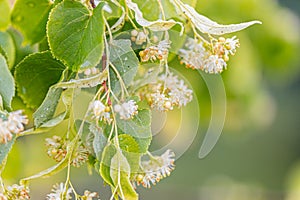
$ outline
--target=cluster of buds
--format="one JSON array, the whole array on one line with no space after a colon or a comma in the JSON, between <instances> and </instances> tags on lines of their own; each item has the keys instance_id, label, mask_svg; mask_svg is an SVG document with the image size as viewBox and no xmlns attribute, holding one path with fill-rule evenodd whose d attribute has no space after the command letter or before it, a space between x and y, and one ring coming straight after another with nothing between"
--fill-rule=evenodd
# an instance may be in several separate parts
<instances>
[{"instance_id":1,"label":"cluster of buds","mask_svg":"<svg viewBox=\"0 0 300 200\"><path fill-rule=\"evenodd\" d=\"M163 40L159 42L158 45L156 45L148 47L144 50L139 52L140 57L142 62L152 61L152 62L157 60L157 59L161 61L166 61L168 57L170 45L170 41L168 40Z\"/></svg>"},{"instance_id":2,"label":"cluster of buds","mask_svg":"<svg viewBox=\"0 0 300 200\"><path fill-rule=\"evenodd\" d=\"M95 75L100 73L100 70L98 68L94 67L93 68L89 68L83 71L84 75L87 76Z\"/></svg>"},{"instance_id":3,"label":"cluster of buds","mask_svg":"<svg viewBox=\"0 0 300 200\"><path fill-rule=\"evenodd\" d=\"M141 166L143 170L143 173L136 175L135 178L137 185L141 185L146 188L150 188L152 183L152 185L154 185L160 181L162 179L168 176L170 176L171 172L175 169L174 161L175 163L175 154L171 150L167 150L165 153L160 156L155 156L150 158L150 160L141 162Z\"/></svg>"},{"instance_id":4,"label":"cluster of buds","mask_svg":"<svg viewBox=\"0 0 300 200\"><path fill-rule=\"evenodd\" d=\"M193 91L186 86L184 81L179 79L178 76L171 74L173 73L169 73L166 75L162 75L158 78L158 82L155 84L151 84L147 86L146 90L141 90L141 96L145 98L149 103L153 109L163 112L167 111L172 110L175 106L181 108L179 107L185 106L192 100L193 96Z\"/></svg>"},{"instance_id":5,"label":"cluster of buds","mask_svg":"<svg viewBox=\"0 0 300 200\"><path fill-rule=\"evenodd\" d=\"M106 105L104 105L100 100L96 100L92 102L91 101L90 108L88 108L92 111L93 117L94 118L98 121L103 121L109 123L111 123L112 119L110 111L111 111L110 107Z\"/></svg>"},{"instance_id":6,"label":"cluster of buds","mask_svg":"<svg viewBox=\"0 0 300 200\"><path fill-rule=\"evenodd\" d=\"M133 43L134 41L136 45L141 45L147 42L148 35L149 33L145 30L146 31L142 31L132 30L131 33L131 40Z\"/></svg>"},{"instance_id":7,"label":"cluster of buds","mask_svg":"<svg viewBox=\"0 0 300 200\"><path fill-rule=\"evenodd\" d=\"M7 114L9 115L7 116L0 117L0 143L4 144L11 140L13 136L13 134L17 134L23 131L24 131L24 125L28 124L29 121L25 115L22 115L23 110L18 110Z\"/></svg>"},{"instance_id":8,"label":"cluster of buds","mask_svg":"<svg viewBox=\"0 0 300 200\"><path fill-rule=\"evenodd\" d=\"M181 59L181 63L186 65L186 67L194 69L200 69L208 73L220 73L227 68L227 63L226 63L229 59L229 55L233 55L236 53L236 49L240 46L238 38L237 40L235 35L234 37L225 39L226 38L220 37L217 41L216 39L212 39L210 44L203 44L203 42L189 38L185 45L186 49L179 49L179 55Z\"/></svg>"},{"instance_id":9,"label":"cluster of buds","mask_svg":"<svg viewBox=\"0 0 300 200\"><path fill-rule=\"evenodd\" d=\"M0 193L0 200L28 200L30 199L29 192L29 188L23 185L19 185L15 184L11 186L8 186L4 193Z\"/></svg>"},{"instance_id":10,"label":"cluster of buds","mask_svg":"<svg viewBox=\"0 0 300 200\"><path fill-rule=\"evenodd\" d=\"M121 104L116 104L114 107L114 111L119 114L120 118L120 119L127 120L132 119L138 112L138 106L137 106L135 101L134 100L130 100L127 102L125 102Z\"/></svg>"},{"instance_id":11,"label":"cluster of buds","mask_svg":"<svg viewBox=\"0 0 300 200\"><path fill-rule=\"evenodd\" d=\"M68 142L60 137L58 136L54 136L51 138L47 138L45 139L46 143L45 144L47 148L47 155L53 159L57 162L59 162L63 160L66 156L67 152L67 148ZM73 156L71 161L71 165L72 165L75 167L79 167L87 161L88 159L89 152L88 149L83 146L83 144L80 144L76 150L74 151Z\"/></svg>"}]
</instances>

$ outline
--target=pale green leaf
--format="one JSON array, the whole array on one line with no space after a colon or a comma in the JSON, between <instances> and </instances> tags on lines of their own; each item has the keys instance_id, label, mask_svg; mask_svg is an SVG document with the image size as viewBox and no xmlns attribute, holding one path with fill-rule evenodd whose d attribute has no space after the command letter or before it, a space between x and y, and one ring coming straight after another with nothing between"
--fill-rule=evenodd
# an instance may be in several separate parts
<instances>
[{"instance_id":1,"label":"pale green leaf","mask_svg":"<svg viewBox=\"0 0 300 200\"><path fill-rule=\"evenodd\" d=\"M93 11L89 10L86 6L77 1L65 0L54 8L51 12L47 26L47 32L50 49L55 57L65 63L68 67L74 71L77 71L82 68L87 68L96 66L99 62L102 56L104 46L103 43L103 37L105 26L103 16L103 8L106 4L103 2L98 5Z\"/></svg>"},{"instance_id":2,"label":"pale green leaf","mask_svg":"<svg viewBox=\"0 0 300 200\"><path fill-rule=\"evenodd\" d=\"M219 24L204 16L198 13L194 8L187 4L182 3L180 0L171 0L171 1L176 7L179 14L183 13L193 24L200 32L215 35L222 35L224 34L236 32L244 29L252 25L257 24L261 24L261 22L259 21L253 21L236 24L225 25Z\"/></svg>"},{"instance_id":3,"label":"pale green leaf","mask_svg":"<svg viewBox=\"0 0 300 200\"><path fill-rule=\"evenodd\" d=\"M130 166L126 158L121 151L117 151L115 155L112 158L111 162L110 175L116 187L118 186L118 187L117 191L120 197L125 200L138 200L138 195L134 189L130 181Z\"/></svg>"},{"instance_id":4,"label":"pale green leaf","mask_svg":"<svg viewBox=\"0 0 300 200\"><path fill-rule=\"evenodd\" d=\"M136 140L139 145L140 149L140 153L146 153L150 144L152 139L151 126L151 117L150 110L145 109L143 110L139 110L137 115L135 115L133 119L129 120L122 120L118 118L117 119L117 124L120 129L126 134L130 135Z\"/></svg>"},{"instance_id":5,"label":"pale green leaf","mask_svg":"<svg viewBox=\"0 0 300 200\"><path fill-rule=\"evenodd\" d=\"M0 0L0 11L1 15L0 20L0 30L5 30L8 26L10 23L10 10L9 1L7 0Z\"/></svg>"},{"instance_id":6,"label":"pale green leaf","mask_svg":"<svg viewBox=\"0 0 300 200\"><path fill-rule=\"evenodd\" d=\"M49 13L53 6L53 2L49 0L17 0L14 6L11 16L11 20L13 25L21 31L24 36L25 41L23 42L32 44L36 43L42 40L46 35L46 24L48 19Z\"/></svg>"},{"instance_id":7,"label":"pale green leaf","mask_svg":"<svg viewBox=\"0 0 300 200\"><path fill-rule=\"evenodd\" d=\"M12 140L9 141L5 144L0 144L0 166L3 161L4 160L5 160L11 149L15 141L16 137L14 134Z\"/></svg>"},{"instance_id":8,"label":"pale green leaf","mask_svg":"<svg viewBox=\"0 0 300 200\"><path fill-rule=\"evenodd\" d=\"M132 82L137 72L138 65L139 63L138 59L135 54L135 53L131 47L131 41L129 40L119 39L121 40L115 40L111 42L109 47L110 55L110 60L111 62L118 72L122 79L120 82L119 78L116 73L113 69L110 69L111 87L115 94L119 94L121 87L121 81L123 81L126 86L129 86Z\"/></svg>"},{"instance_id":9,"label":"pale green leaf","mask_svg":"<svg viewBox=\"0 0 300 200\"><path fill-rule=\"evenodd\" d=\"M2 97L3 103L5 108L11 108L11 102L13 97L15 93L15 85L13 77L10 71L9 71L7 63L4 56L0 54L0 94Z\"/></svg>"},{"instance_id":10,"label":"pale green leaf","mask_svg":"<svg viewBox=\"0 0 300 200\"><path fill-rule=\"evenodd\" d=\"M115 186L113 181L110 175L110 171L111 161L113 157L116 153L116 147L112 144L108 144L104 149L102 155L102 159L101 159L99 172L104 181L108 184L113 187Z\"/></svg>"},{"instance_id":11,"label":"pale green leaf","mask_svg":"<svg viewBox=\"0 0 300 200\"><path fill-rule=\"evenodd\" d=\"M7 57L8 64L10 69L13 67L15 60L16 54L16 50L15 45L13 39L9 33L5 32L0 32L0 45L5 52Z\"/></svg>"},{"instance_id":12,"label":"pale green leaf","mask_svg":"<svg viewBox=\"0 0 300 200\"><path fill-rule=\"evenodd\" d=\"M48 51L43 52L32 54L27 57L16 66L15 76L17 85L18 93L25 103L29 106L33 108L39 107L43 101L45 97L50 86L58 82L60 78L65 67L62 63L52 57L51 53Z\"/></svg>"},{"instance_id":13,"label":"pale green leaf","mask_svg":"<svg viewBox=\"0 0 300 200\"><path fill-rule=\"evenodd\" d=\"M97 160L101 160L102 153L107 142L107 138L105 137L101 128L94 126L96 125L91 124L89 128L90 132L94 135L93 144L92 142L93 149L95 153L96 158Z\"/></svg>"},{"instance_id":14,"label":"pale green leaf","mask_svg":"<svg viewBox=\"0 0 300 200\"><path fill-rule=\"evenodd\" d=\"M79 79L71 79L70 81L66 82L59 82L57 85L56 83L56 87L67 88L87 88L94 87L102 83L107 79L108 75L108 74L107 70L102 71L104 72L98 73L98 74L87 78Z\"/></svg>"},{"instance_id":15,"label":"pale green leaf","mask_svg":"<svg viewBox=\"0 0 300 200\"><path fill-rule=\"evenodd\" d=\"M126 3L128 7L129 8L135 12L135 19L139 25L143 26L141 27L146 27L153 31L166 31L170 29L175 25L178 24L182 27L182 31L181 32L183 33L184 28L182 23L181 22L177 22L172 19L168 20L165 20L159 19L155 21L150 21L146 20L143 16L143 14L136 3L132 2L132 0L126 0Z\"/></svg>"}]
</instances>

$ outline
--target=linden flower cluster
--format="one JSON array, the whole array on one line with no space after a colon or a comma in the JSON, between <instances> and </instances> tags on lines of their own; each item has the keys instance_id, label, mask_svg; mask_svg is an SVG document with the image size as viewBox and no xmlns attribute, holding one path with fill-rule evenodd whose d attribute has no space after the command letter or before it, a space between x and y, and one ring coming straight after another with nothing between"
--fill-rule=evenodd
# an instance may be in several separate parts
<instances>
[{"instance_id":1,"label":"linden flower cluster","mask_svg":"<svg viewBox=\"0 0 300 200\"><path fill-rule=\"evenodd\" d=\"M24 131L24 125L28 124L29 121L28 120L26 115L22 115L23 111L22 110L18 110L8 114L7 119L7 120L0 118L0 143L4 144L11 140L13 136L13 134L17 134L23 131Z\"/></svg>"},{"instance_id":2,"label":"linden flower cluster","mask_svg":"<svg viewBox=\"0 0 300 200\"><path fill-rule=\"evenodd\" d=\"M4 194L2 193L0 193L0 200L28 200L30 199L29 192L29 188L23 185L19 185L15 184L11 186L8 186Z\"/></svg>"},{"instance_id":3,"label":"linden flower cluster","mask_svg":"<svg viewBox=\"0 0 300 200\"><path fill-rule=\"evenodd\" d=\"M235 35L234 37L225 39L226 38L220 37L217 41L216 39L212 39L210 44L204 44L203 42L193 39L189 38L185 45L186 49L179 49L179 56L181 59L181 63L183 63L189 68L196 69L200 69L208 73L220 73L227 68L227 63L226 63L229 59L229 55L233 55L236 53L236 49L240 46L238 38L237 40Z\"/></svg>"},{"instance_id":4,"label":"linden flower cluster","mask_svg":"<svg viewBox=\"0 0 300 200\"><path fill-rule=\"evenodd\" d=\"M47 138L45 139L46 143L45 144L48 149L47 150L47 155L52 158L57 162L59 162L64 159L67 153L67 143L65 140L58 136L54 136L51 138ZM73 158L71 162L71 164L75 167L79 167L83 164L88 160L89 151L88 151L81 143L73 154Z\"/></svg>"},{"instance_id":5,"label":"linden flower cluster","mask_svg":"<svg viewBox=\"0 0 300 200\"><path fill-rule=\"evenodd\" d=\"M151 84L147 86L146 90L141 92L141 96L145 97L153 109L163 112L171 110L173 110L175 105L180 108L180 107L188 105L186 104L190 102L191 102L193 97L193 91L186 86L184 81L179 79L178 76L172 74L174 73L169 73L166 75L161 75L158 79L158 83L156 84Z\"/></svg>"},{"instance_id":6,"label":"linden flower cluster","mask_svg":"<svg viewBox=\"0 0 300 200\"><path fill-rule=\"evenodd\" d=\"M104 121L108 123L111 123L112 120L110 111L110 107L105 105L99 100L94 100L96 101L91 102L90 107L91 112L92 110L93 118L94 118L98 121Z\"/></svg>"},{"instance_id":7,"label":"linden flower cluster","mask_svg":"<svg viewBox=\"0 0 300 200\"><path fill-rule=\"evenodd\" d=\"M119 114L120 118L121 119L125 120L132 119L134 115L136 115L138 112L138 106L137 106L135 101L134 100L130 100L127 102L125 102L121 104L116 104L114 107L114 111Z\"/></svg>"},{"instance_id":8,"label":"linden flower cluster","mask_svg":"<svg viewBox=\"0 0 300 200\"><path fill-rule=\"evenodd\" d=\"M72 199L71 195L72 193L72 189L70 188L69 187L66 191L65 189L65 185L62 183L58 183L53 186L53 187L50 194L47 195L47 200L68 200ZM83 196L80 196L82 200L94 200L92 199L98 197L98 194L95 192L91 192L87 190L85 190Z\"/></svg>"},{"instance_id":9,"label":"linden flower cluster","mask_svg":"<svg viewBox=\"0 0 300 200\"><path fill-rule=\"evenodd\" d=\"M170 176L171 172L175 169L174 160L175 154L171 150L167 150L165 153L160 156L157 156L151 157L149 161L143 161L141 162L141 166L144 172L143 174L140 174L136 176L136 184L141 185L146 188L150 188L152 183L152 185L154 185L160 181L162 179L168 176Z\"/></svg>"},{"instance_id":10,"label":"linden flower cluster","mask_svg":"<svg viewBox=\"0 0 300 200\"><path fill-rule=\"evenodd\" d=\"M151 46L140 52L139 54L142 62L152 61L152 62L157 60L157 59L161 61L166 61L168 57L170 45L170 41L168 40L163 40L159 42L158 45Z\"/></svg>"}]
</instances>

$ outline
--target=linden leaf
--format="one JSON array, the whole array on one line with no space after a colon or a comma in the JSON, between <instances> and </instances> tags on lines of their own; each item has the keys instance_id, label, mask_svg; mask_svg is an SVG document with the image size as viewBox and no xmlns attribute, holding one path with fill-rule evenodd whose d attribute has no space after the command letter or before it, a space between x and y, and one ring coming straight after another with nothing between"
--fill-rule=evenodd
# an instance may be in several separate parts
<instances>
[{"instance_id":1,"label":"linden leaf","mask_svg":"<svg viewBox=\"0 0 300 200\"><path fill-rule=\"evenodd\" d=\"M133 119L129 120L123 120L119 118L117 118L117 122L118 128L119 128L125 133L132 136L136 141L139 145L140 149L140 153L146 153L150 144L152 139L151 126L151 117L150 110L145 109L143 110L139 110L137 115L135 115Z\"/></svg>"},{"instance_id":2,"label":"linden leaf","mask_svg":"<svg viewBox=\"0 0 300 200\"><path fill-rule=\"evenodd\" d=\"M77 1L66 0L57 5L51 12L47 26L47 32L50 49L55 57L65 63L68 67L74 71L84 68L88 68L96 66L99 62L102 56L104 46L103 37L105 26L103 15L103 8L106 4L102 2L92 11L81 3Z\"/></svg>"},{"instance_id":3,"label":"linden leaf","mask_svg":"<svg viewBox=\"0 0 300 200\"><path fill-rule=\"evenodd\" d=\"M102 155L102 157L100 165L99 172L104 181L108 184L113 187L115 186L113 181L110 175L110 171L111 161L113 157L116 153L116 147L112 144L108 144L104 149Z\"/></svg>"},{"instance_id":4,"label":"linden leaf","mask_svg":"<svg viewBox=\"0 0 300 200\"><path fill-rule=\"evenodd\" d=\"M131 47L131 41L129 40L122 39L118 40L113 40L110 44L109 48L110 54L110 60L118 72L120 76L119 78L114 69L110 69L111 87L113 91L115 94L119 94L121 90L121 84L120 79L121 78L125 85L128 86L131 84L137 72L138 65L139 63L138 58L137 58L135 53Z\"/></svg>"},{"instance_id":5,"label":"linden leaf","mask_svg":"<svg viewBox=\"0 0 300 200\"><path fill-rule=\"evenodd\" d=\"M54 59L49 51L44 51L46 52L41 52L29 55L19 63L16 67L15 75L18 92L20 96L27 105L33 108L38 108L44 99L50 86L58 82L65 67L62 63Z\"/></svg>"},{"instance_id":6,"label":"linden leaf","mask_svg":"<svg viewBox=\"0 0 300 200\"><path fill-rule=\"evenodd\" d=\"M56 83L56 87L67 88L87 88L94 87L102 83L107 79L108 75L108 74L107 70L102 71L104 72L99 73L96 75L91 77L80 79L71 79L70 81L66 82L61 82L57 84Z\"/></svg>"},{"instance_id":7,"label":"linden leaf","mask_svg":"<svg viewBox=\"0 0 300 200\"><path fill-rule=\"evenodd\" d=\"M33 44L38 42L45 38L46 34L46 24L48 19L49 13L53 6L53 2L49 0L16 0L11 16L12 24L20 30L24 36L25 40L25 43Z\"/></svg>"},{"instance_id":8,"label":"linden leaf","mask_svg":"<svg viewBox=\"0 0 300 200\"><path fill-rule=\"evenodd\" d=\"M136 140L131 136L127 134L122 134L118 136L120 147L122 150L123 155L125 156L130 166L131 172L132 173L136 173L139 171L140 163L140 159L141 155L140 151L140 147Z\"/></svg>"},{"instance_id":9,"label":"linden leaf","mask_svg":"<svg viewBox=\"0 0 300 200\"><path fill-rule=\"evenodd\" d=\"M174 25L179 24L181 27L182 28L181 33L183 33L184 28L182 23L181 22L177 22L171 19L172 20L163 20L159 19L155 21L149 21L145 19L144 20L143 14L140 10L137 4L133 2L130 0L126 0L126 3L128 7L129 8L135 12L135 19L140 26L146 27L153 31L166 31L172 28Z\"/></svg>"},{"instance_id":10,"label":"linden leaf","mask_svg":"<svg viewBox=\"0 0 300 200\"><path fill-rule=\"evenodd\" d=\"M130 181L130 166L126 158L123 154L122 151L117 151L115 155L113 156L111 160L110 175L116 187L118 187L117 190L119 195L122 199L131 200L138 200L138 195L134 189Z\"/></svg>"},{"instance_id":11,"label":"linden leaf","mask_svg":"<svg viewBox=\"0 0 300 200\"><path fill-rule=\"evenodd\" d=\"M10 69L13 67L15 61L16 53L16 49L14 41L10 34L6 32L0 32L0 45L5 52L7 57L8 64Z\"/></svg>"},{"instance_id":12,"label":"linden leaf","mask_svg":"<svg viewBox=\"0 0 300 200\"><path fill-rule=\"evenodd\" d=\"M5 58L1 53L0 55L0 94L2 97L3 103L5 108L11 108L11 102L13 97L15 93L15 85L13 77L11 73L8 68L7 62Z\"/></svg>"},{"instance_id":13,"label":"linden leaf","mask_svg":"<svg viewBox=\"0 0 300 200\"><path fill-rule=\"evenodd\" d=\"M15 141L16 137L16 135L14 134L12 139L5 144L0 144L0 165L1 165L3 161L4 161L11 149ZM1 175L1 170L0 173ZM0 117L1 119L1 115Z\"/></svg>"},{"instance_id":14,"label":"linden leaf","mask_svg":"<svg viewBox=\"0 0 300 200\"><path fill-rule=\"evenodd\" d=\"M215 35L222 35L224 34L236 32L244 29L252 25L257 24L261 24L261 22L259 21L253 21L236 24L225 25L219 24L200 14L192 7L190 5L182 3L180 0L171 0L172 3L176 6L177 10L179 13L183 13L193 24L200 32Z\"/></svg>"}]
</instances>

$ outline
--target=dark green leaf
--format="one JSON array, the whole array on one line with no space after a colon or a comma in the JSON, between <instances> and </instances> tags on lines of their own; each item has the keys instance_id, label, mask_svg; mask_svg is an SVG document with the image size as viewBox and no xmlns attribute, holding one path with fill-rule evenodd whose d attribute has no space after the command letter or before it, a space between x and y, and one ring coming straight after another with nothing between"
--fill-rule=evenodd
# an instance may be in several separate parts
<instances>
[{"instance_id":1,"label":"dark green leaf","mask_svg":"<svg viewBox=\"0 0 300 200\"><path fill-rule=\"evenodd\" d=\"M43 101L45 97L50 86L58 82L64 69L65 69L64 65L60 62L54 59L49 51L44 52L32 54L24 59L23 61L18 64L16 68L15 75L18 93L27 105L33 108L37 108Z\"/></svg>"},{"instance_id":2,"label":"dark green leaf","mask_svg":"<svg viewBox=\"0 0 300 200\"><path fill-rule=\"evenodd\" d=\"M14 6L11 17L12 24L20 30L23 34L25 38L25 42L32 44L36 43L42 40L46 35L46 25L50 11L53 6L53 2L49 0L17 0Z\"/></svg>"},{"instance_id":3,"label":"dark green leaf","mask_svg":"<svg viewBox=\"0 0 300 200\"><path fill-rule=\"evenodd\" d=\"M66 0L56 6L51 12L47 26L47 34L50 48L54 56L66 64L71 70L76 71L82 68L94 67L98 64L102 56L104 44L103 43L103 37L105 26L103 16L103 11L102 9L105 3L101 3L92 11L82 4L76 1Z\"/></svg>"},{"instance_id":4,"label":"dark green leaf","mask_svg":"<svg viewBox=\"0 0 300 200\"><path fill-rule=\"evenodd\" d=\"M13 77L8 68L8 66L4 56L0 54L0 94L2 97L3 103L5 108L11 108L11 102L13 97L15 93L15 85Z\"/></svg>"}]
</instances>

